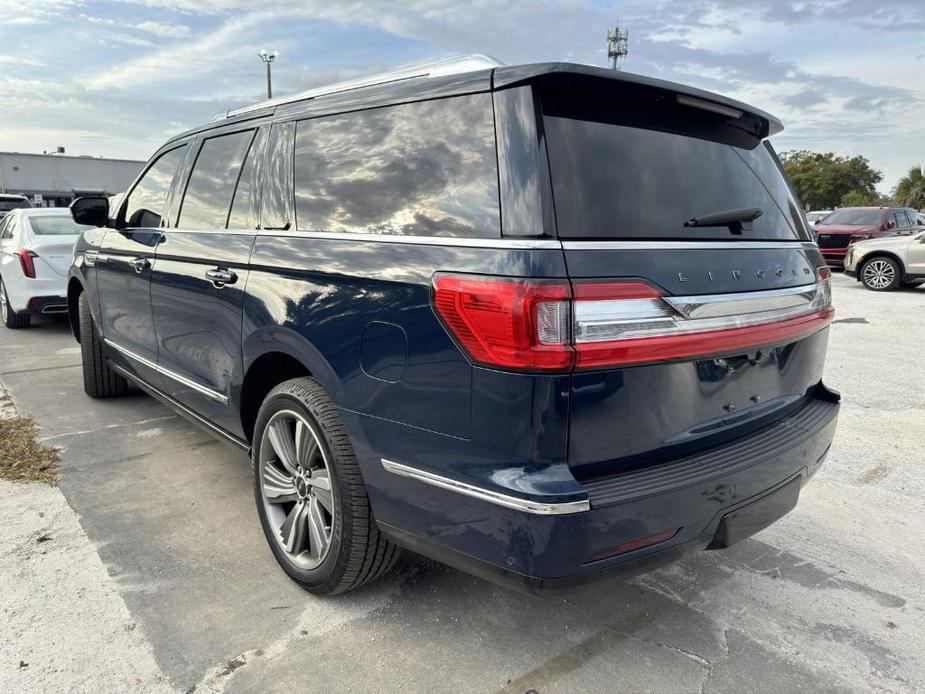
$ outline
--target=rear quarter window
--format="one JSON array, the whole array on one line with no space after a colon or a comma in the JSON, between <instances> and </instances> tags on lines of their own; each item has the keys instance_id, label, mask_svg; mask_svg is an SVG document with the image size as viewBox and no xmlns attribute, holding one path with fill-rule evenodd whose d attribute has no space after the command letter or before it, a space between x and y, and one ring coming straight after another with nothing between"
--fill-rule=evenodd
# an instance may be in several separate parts
<instances>
[{"instance_id":1,"label":"rear quarter window","mask_svg":"<svg viewBox=\"0 0 925 694\"><path fill-rule=\"evenodd\" d=\"M500 237L497 161L490 94L479 94L406 104L299 121L296 132L294 175L297 229L308 231L357 232L408 235L463 237Z\"/></svg>"},{"instance_id":2,"label":"rear quarter window","mask_svg":"<svg viewBox=\"0 0 925 694\"><path fill-rule=\"evenodd\" d=\"M29 225L33 233L44 236L63 235L77 235L92 227L77 224L69 215L51 216L36 216L29 216Z\"/></svg>"}]
</instances>

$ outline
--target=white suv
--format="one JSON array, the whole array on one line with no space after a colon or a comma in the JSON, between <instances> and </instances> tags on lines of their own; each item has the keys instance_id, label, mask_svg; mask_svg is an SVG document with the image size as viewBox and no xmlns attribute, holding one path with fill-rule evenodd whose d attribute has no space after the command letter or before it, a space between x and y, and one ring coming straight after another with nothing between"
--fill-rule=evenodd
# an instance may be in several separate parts
<instances>
[{"instance_id":1,"label":"white suv","mask_svg":"<svg viewBox=\"0 0 925 694\"><path fill-rule=\"evenodd\" d=\"M868 289L876 291L887 291L902 287L915 287L925 283L925 230L921 230L911 236L884 237L857 242L850 246L845 257L845 273L857 279Z\"/></svg>"},{"instance_id":2,"label":"white suv","mask_svg":"<svg viewBox=\"0 0 925 694\"><path fill-rule=\"evenodd\" d=\"M28 328L33 314L67 313L67 272L72 259L74 245L78 237L88 227L75 224L68 208L29 208L10 210L0 222L0 319L7 328Z\"/></svg>"}]
</instances>

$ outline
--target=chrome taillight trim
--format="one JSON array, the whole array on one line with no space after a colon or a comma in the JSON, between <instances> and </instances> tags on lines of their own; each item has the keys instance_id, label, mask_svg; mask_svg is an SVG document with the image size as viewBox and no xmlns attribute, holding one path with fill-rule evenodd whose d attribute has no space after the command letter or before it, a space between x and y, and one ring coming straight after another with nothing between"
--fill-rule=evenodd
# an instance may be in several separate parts
<instances>
[{"instance_id":1,"label":"chrome taillight trim","mask_svg":"<svg viewBox=\"0 0 925 694\"><path fill-rule=\"evenodd\" d=\"M825 280L811 284L771 290L728 294L685 296L664 296L657 298L609 300L576 300L574 306L574 320L573 333L576 345L598 343L649 337L658 337L750 327L799 317L827 308L830 302Z\"/></svg>"},{"instance_id":2,"label":"chrome taillight trim","mask_svg":"<svg viewBox=\"0 0 925 694\"><path fill-rule=\"evenodd\" d=\"M759 313L800 308L804 308L814 300L818 286L814 283L808 285L756 292L685 296L666 296L662 299L684 317L694 319Z\"/></svg>"}]
</instances>

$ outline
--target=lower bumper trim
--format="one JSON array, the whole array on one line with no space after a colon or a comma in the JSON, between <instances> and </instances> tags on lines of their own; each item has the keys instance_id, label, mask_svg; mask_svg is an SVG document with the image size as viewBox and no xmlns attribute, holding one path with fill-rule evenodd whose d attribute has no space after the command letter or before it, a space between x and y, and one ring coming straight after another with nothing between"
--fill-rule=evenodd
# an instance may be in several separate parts
<instances>
[{"instance_id":1,"label":"lower bumper trim","mask_svg":"<svg viewBox=\"0 0 925 694\"><path fill-rule=\"evenodd\" d=\"M563 502L541 502L512 496L446 477L410 466L381 458L383 468L394 474L410 478L429 485L455 492L500 506L532 514L547 515L563 515L590 511L590 503L587 499Z\"/></svg>"}]
</instances>

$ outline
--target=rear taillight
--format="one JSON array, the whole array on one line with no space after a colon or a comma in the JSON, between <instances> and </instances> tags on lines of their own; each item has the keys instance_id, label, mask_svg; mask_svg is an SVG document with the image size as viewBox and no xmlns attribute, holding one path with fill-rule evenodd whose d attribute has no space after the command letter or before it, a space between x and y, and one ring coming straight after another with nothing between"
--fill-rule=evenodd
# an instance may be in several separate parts
<instances>
[{"instance_id":1,"label":"rear taillight","mask_svg":"<svg viewBox=\"0 0 925 694\"><path fill-rule=\"evenodd\" d=\"M560 370L570 368L573 362L572 351L568 345L570 285L566 280L534 281L464 275L439 274L434 277L433 301L437 312L473 360L481 364L519 370Z\"/></svg>"},{"instance_id":2,"label":"rear taillight","mask_svg":"<svg viewBox=\"0 0 925 694\"><path fill-rule=\"evenodd\" d=\"M33 251L26 249L22 249L18 253L22 270L26 278L36 278L34 260L36 255Z\"/></svg>"},{"instance_id":3,"label":"rear taillight","mask_svg":"<svg viewBox=\"0 0 925 694\"><path fill-rule=\"evenodd\" d=\"M717 355L799 340L828 325L832 316L829 268L819 268L816 283L768 292L676 297L665 295L662 290L644 281L582 281L571 284L564 280L525 280L439 273L435 276L433 300L436 311L470 357L478 364L516 370L560 371L634 365Z\"/></svg>"}]
</instances>

